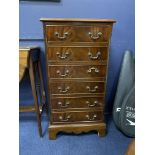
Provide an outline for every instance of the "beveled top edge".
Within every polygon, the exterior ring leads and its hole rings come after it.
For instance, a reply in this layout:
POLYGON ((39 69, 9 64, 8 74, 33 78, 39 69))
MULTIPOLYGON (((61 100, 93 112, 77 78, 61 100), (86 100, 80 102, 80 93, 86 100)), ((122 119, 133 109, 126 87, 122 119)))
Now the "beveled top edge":
POLYGON ((19 50, 27 50, 40 49, 40 47, 38 46, 21 46, 20 45, 19 50))
POLYGON ((91 18, 40 18, 40 21, 45 22, 51 21, 55 22, 53 21, 58 22, 56 21, 65 22, 109 22, 114 23, 117 21, 113 19, 101 19, 97 18, 99 19, 91 18))

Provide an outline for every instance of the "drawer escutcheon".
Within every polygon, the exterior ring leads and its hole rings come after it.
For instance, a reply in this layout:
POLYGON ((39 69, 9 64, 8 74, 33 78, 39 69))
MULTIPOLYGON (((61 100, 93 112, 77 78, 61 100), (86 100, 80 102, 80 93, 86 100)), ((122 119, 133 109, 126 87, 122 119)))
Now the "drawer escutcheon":
POLYGON ((98 32, 97 35, 95 35, 91 32, 88 33, 91 39, 95 40, 99 39, 102 35, 102 32, 98 32))
POLYGON ((96 119, 97 117, 97 115, 95 114, 91 117, 88 115, 85 116, 88 118, 88 120, 92 121, 96 119))
POLYGON ((101 54, 100 50, 99 52, 97 52, 96 56, 93 56, 91 52, 89 50, 88 57, 89 55, 89 59, 94 60, 100 59, 101 54))
POLYGON ((66 102, 64 106, 62 103, 63 102, 58 102, 58 106, 59 104, 61 108, 67 108, 68 107, 70 103, 68 102, 66 102))
POLYGON ((94 103, 91 103, 88 101, 85 102, 87 103, 89 107, 95 107, 98 103, 98 101, 94 101, 94 103))
POLYGON ((91 92, 96 92, 99 87, 97 86, 94 87, 94 89, 91 89, 90 86, 86 86, 86 89, 88 89, 90 93, 91 92))
POLYGON ((70 87, 68 86, 63 90, 61 86, 59 87, 58 88, 59 92, 62 93, 67 93, 69 91, 70 87))
POLYGON ((65 122, 69 121, 71 117, 71 115, 68 115, 68 116, 64 118, 63 116, 59 116, 59 120, 65 122))
POLYGON ((87 73, 91 73, 93 69, 95 73, 99 73, 99 69, 94 67, 92 67, 88 69, 87 72, 87 73))
MULTIPOLYGON (((70 35, 69 34, 68 32, 63 33, 63 35, 61 37, 59 32, 56 32, 54 33, 57 38, 61 40, 68 39, 66 38, 70 35)), ((70 32, 70 34, 71 34, 71 33, 70 32)))
POLYGON ((65 51, 67 52, 61 52, 63 53, 57 52, 56 54, 58 58, 63 59, 67 59, 71 53, 72 52, 65 51))
POLYGON ((64 74, 62 74, 60 70, 57 70, 57 74, 58 74, 60 75, 58 76, 65 77, 69 74, 69 70, 66 70, 64 74))

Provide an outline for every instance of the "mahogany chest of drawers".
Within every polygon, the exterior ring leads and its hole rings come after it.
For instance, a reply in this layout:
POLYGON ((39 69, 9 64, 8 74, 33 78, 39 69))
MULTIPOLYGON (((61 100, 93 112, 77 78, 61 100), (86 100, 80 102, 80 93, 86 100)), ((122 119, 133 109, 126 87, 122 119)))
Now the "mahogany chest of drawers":
POLYGON ((48 19, 44 18, 40 20, 43 22, 46 52, 46 65, 48 80, 48 88, 50 116, 49 135, 49 139, 56 139, 56 134, 59 132, 70 132, 77 133, 86 132, 94 130, 97 131, 99 136, 104 136, 106 131, 106 126, 104 118, 104 104, 107 76, 108 62, 110 39, 112 31, 112 27, 115 22, 114 20, 102 19, 62 19, 56 18, 48 19))

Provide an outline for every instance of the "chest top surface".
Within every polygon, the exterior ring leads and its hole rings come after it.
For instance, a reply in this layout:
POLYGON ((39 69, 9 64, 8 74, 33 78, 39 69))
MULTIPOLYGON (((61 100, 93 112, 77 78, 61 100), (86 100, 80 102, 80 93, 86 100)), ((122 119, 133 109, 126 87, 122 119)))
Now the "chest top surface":
POLYGON ((105 22, 109 22, 113 23, 117 22, 113 19, 101 19, 87 18, 41 18, 40 21, 45 22, 98 22, 100 23, 105 22))

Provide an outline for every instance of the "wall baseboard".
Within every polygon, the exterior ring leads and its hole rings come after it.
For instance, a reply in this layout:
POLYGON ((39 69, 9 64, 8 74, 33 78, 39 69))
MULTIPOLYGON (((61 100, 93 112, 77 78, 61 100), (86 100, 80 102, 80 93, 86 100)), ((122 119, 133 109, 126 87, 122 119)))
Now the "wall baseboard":
POLYGON ((20 38, 19 41, 44 41, 44 38, 20 38))

